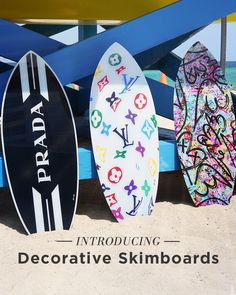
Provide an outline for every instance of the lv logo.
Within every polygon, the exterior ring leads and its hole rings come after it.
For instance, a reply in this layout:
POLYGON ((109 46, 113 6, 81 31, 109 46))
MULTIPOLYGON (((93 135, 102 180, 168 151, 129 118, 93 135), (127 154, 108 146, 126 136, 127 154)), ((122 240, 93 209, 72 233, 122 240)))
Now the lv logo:
POLYGON ((137 196, 133 195, 133 208, 130 212, 126 212, 127 214, 131 216, 135 216, 137 213, 140 206, 142 202, 143 198, 142 199, 137 201, 137 196))
POLYGON ((118 94, 123 94, 130 90, 130 89, 138 79, 139 77, 140 76, 132 77, 126 77, 129 75, 125 74, 122 74, 123 81, 125 85, 124 89, 118 94))
POLYGON ((126 123, 124 128, 121 128, 121 132, 118 131, 117 127, 112 131, 114 132, 122 139, 124 144, 123 148, 127 148, 125 147, 130 146, 134 144, 134 142, 135 141, 129 142, 128 133, 128 123, 127 125, 126 123))

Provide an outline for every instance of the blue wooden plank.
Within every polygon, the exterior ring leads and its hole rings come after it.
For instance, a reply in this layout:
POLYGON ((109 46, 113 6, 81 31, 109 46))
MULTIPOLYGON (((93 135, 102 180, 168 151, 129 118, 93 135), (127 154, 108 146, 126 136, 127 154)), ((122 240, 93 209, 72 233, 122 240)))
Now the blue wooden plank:
POLYGON ((6 172, 3 159, 2 155, 0 155, 0 187, 4 187, 8 186, 8 180, 7 182, 6 172))
MULTIPOLYGON (((147 79, 153 95, 157 114, 164 116, 170 119, 173 119, 172 102, 173 104, 173 88, 149 79, 147 79)), ((169 41, 164 44, 141 53, 135 56, 136 60, 142 69, 144 69, 158 60, 168 52, 174 48, 180 43, 193 34, 193 32, 189 33, 169 41)), ((75 83, 82 85, 85 89, 80 90, 78 94, 78 103, 73 99, 74 104, 72 105, 76 106, 78 113, 82 113, 84 111, 89 108, 90 89, 92 81, 93 76, 91 75, 75 83)), ((174 60, 177 65, 179 60, 174 60)), ((170 61, 167 65, 170 66, 170 61)), ((75 110, 75 108, 72 109, 75 110)))
POLYGON ((5 63, 1 62, 0 63, 0 73, 13 69, 11 68, 13 67, 5 63))
MULTIPOLYGON (((178 159, 176 145, 174 140, 160 140, 159 144, 160 152, 160 172, 173 171, 179 169, 179 161, 178 159)), ((85 147, 80 147, 79 150, 79 171, 81 180, 86 179, 97 178, 97 173, 93 155, 91 148, 85 147)), ((2 154, 0 154, 0 187, 6 187, 8 186, 5 169, 3 161, 2 154)))
POLYGON ((79 167, 80 179, 87 179, 96 178, 98 177, 97 172, 95 165, 93 154, 91 150, 91 148, 80 148, 79 151, 79 167))
POLYGON ((2 101, 3 97, 7 82, 10 76, 12 70, 11 70, 4 72, 0 74, 0 105, 2 105, 2 101))
MULTIPOLYGON (((173 93, 174 89, 171 87, 158 82, 147 78, 147 80, 153 96, 157 114, 165 117, 173 120, 173 93)), ((65 87, 68 97, 72 106, 73 112, 76 115, 80 114, 87 110, 89 106, 90 90, 89 88, 82 89, 78 91, 65 87)), ((6 84, 10 74, 10 72, 6 72, 0 75, 2 83, 4 82, 6 84)))
POLYGON ((160 146, 159 144, 160 154, 160 158, 159 162, 160 166, 160 172, 165 172, 179 170, 180 168, 179 160, 177 151, 176 142, 173 140, 160 140, 160 146))
POLYGON ((85 111, 89 109, 90 92, 90 88, 86 88, 84 89, 80 89, 78 93, 77 100, 77 104, 75 101, 75 107, 77 107, 77 114, 81 114, 85 111))
MULTIPOLYGON (((151 90, 153 96, 156 112, 157 114, 165 117, 171 119, 173 119, 173 102, 174 88, 167 85, 165 85, 157 81, 147 78, 147 81, 151 90)), ((86 110, 89 108, 90 90, 88 88, 80 90, 79 92, 72 89, 66 89, 70 101, 72 105, 73 113, 76 115, 81 114, 86 110)))
POLYGON ((18 61, 24 54, 30 50, 32 50, 39 54, 40 56, 44 56, 65 47, 66 45, 62 43, 39 34, 23 27, 2 19, 0 19, 0 56, 16 61, 18 61))
POLYGON ((137 54, 134 56, 139 65, 142 69, 147 69, 154 64, 158 62, 174 49, 184 42, 190 37, 199 32, 202 28, 200 28, 177 37, 157 45, 147 50, 141 52, 141 53, 137 54))
MULTIPOLYGON (((149 66, 156 62, 176 47, 188 38, 189 36, 194 34, 198 30, 194 30, 182 35, 144 51, 136 55, 135 54, 135 58, 139 64, 142 69, 144 69, 149 66)), ((84 76, 81 72, 77 72, 76 69, 66 73, 70 76, 66 76, 66 79, 60 81, 65 85, 75 81, 83 87, 89 89, 90 89, 92 81, 92 76, 94 72, 96 65, 94 67, 90 74, 84 76), (79 81, 76 81, 78 77, 79 81), (77 75, 75 79, 75 74, 77 75)), ((0 73, 0 100, 3 94, 7 80, 11 72, 7 72, 2 75, 0 73)), ((59 58, 54 65, 54 69, 59 66, 56 72, 60 79, 60 71, 67 71, 65 69, 60 67, 62 60, 59 58)), ((85 67, 88 68, 91 66, 90 63, 94 63, 94 61, 88 60, 86 61, 83 57, 76 63, 81 64, 85 63, 85 67)), ((73 59, 73 56, 68 56, 67 58, 69 63, 71 58, 73 59)), ((80 43, 70 47, 76 47, 80 44, 84 44, 81 41, 80 43)), ((100 60, 100 56, 96 56, 94 53, 95 60, 98 57, 100 60)), ((103 36, 104 32, 103 34, 95 37, 103 36)), ((31 42, 35 42, 32 39, 31 42)), ((84 109, 84 106, 81 107, 84 109)), ((86 42, 87 40, 83 41, 86 42)), ((76 54, 76 52, 73 53, 76 54)), ((69 66, 71 65, 66 65, 69 66)))
MULTIPOLYGON (((236 4, 235 0, 228 0, 227 4, 219 0, 205 0, 193 1, 183 0, 177 3, 146 15, 114 28, 75 45, 59 51, 49 56, 47 60, 53 67, 64 85, 90 75, 93 73, 100 58, 106 49, 114 42, 119 42, 130 51, 131 55, 136 55, 148 49, 164 43, 197 29, 215 20, 233 12, 236 10, 236 4), (209 13, 207 7, 211 8, 211 13, 209 13), (188 13, 193 10, 195 13, 188 13)), ((19 59, 28 49, 25 47, 29 47, 38 53, 43 56, 48 53, 48 49, 51 45, 53 53, 55 50, 55 41, 28 30, 5 21, 1 19, 1 23, 3 30, 0 29, 1 47, 5 53, 3 56, 8 56, 12 59, 19 59), (10 37, 10 43, 7 37, 10 37), (51 42, 47 47, 48 42, 51 42)))
MULTIPOLYGON (((189 33, 169 41, 159 46, 152 48, 141 53, 135 56, 135 58, 142 69, 144 69, 148 67, 159 60, 163 56, 181 43, 185 41, 189 36, 193 34, 198 31, 196 31, 189 33)), ((22 55, 27 51, 29 45, 34 47, 36 41, 36 46, 38 46, 38 43, 42 41, 42 35, 35 36, 34 32, 33 34, 27 31, 29 30, 22 30, 22 28, 14 24, 7 22, 8 26, 9 34, 12 30, 14 35, 9 35, 9 41, 10 42, 15 40, 15 34, 16 34, 22 37, 20 38, 27 39, 25 43, 24 41, 24 46, 14 51, 14 55, 10 55, 10 52, 8 58, 16 59, 22 55)), ((92 81, 92 75, 88 76, 90 77, 86 77, 86 79, 80 80, 80 84, 77 80, 76 83, 86 88, 90 89, 92 81)), ((10 70, 8 73, 5 73, 5 76, 0 76, 0 93, 2 96, 7 80, 7 76, 8 78, 10 74, 10 70)), ((93 25, 91 30, 87 32, 88 26, 83 27, 86 33, 86 37, 88 37, 95 33, 95 29, 93 25)), ((53 49, 49 46, 48 50, 45 46, 45 39, 42 45, 44 52, 50 51, 53 49)), ((55 47, 55 51, 59 48, 56 40, 55 47)), ((0 19, 0 27, 2 22, 6 22, 0 19)), ((84 96, 84 93, 81 93, 80 97, 84 96)), ((8 70, 12 67, 8 66, 10 67, 4 70, 8 70)), ((81 105, 82 109, 84 109, 84 105, 81 105)), ((39 46, 38 48, 39 52, 41 49, 39 46)), ((74 97, 72 92, 69 93, 74 97)), ((65 45, 61 44, 60 46, 62 47, 65 45)), ((0 47, 0 54, 1 52, 1 45, 0 47)), ((0 32, 0 38, 1 36, 1 30, 0 32)), ((58 62, 60 63, 60 59, 58 62)), ((69 83, 74 81, 70 81, 69 83)))
MULTIPOLYGON (((186 34, 184 35, 169 41, 156 47, 150 49, 135 56, 135 58, 142 69, 144 69, 157 61, 164 56, 170 51, 184 41, 190 34, 186 34)), ((66 89, 68 95, 71 99, 73 105, 77 105, 79 113, 83 112, 88 106, 88 100, 84 98, 88 97, 89 98, 92 81, 93 77, 93 72, 92 74, 74 83, 79 84, 83 88, 78 94, 74 92, 66 89), (77 103, 75 97, 78 95, 79 103, 77 103)), ((7 80, 10 74, 10 71, 0 75, 0 97, 2 96, 4 91, 7 80)), ((193 33, 191 31, 191 36, 193 33)), ((0 100, 1 103, 1 97, 0 100)), ((72 82, 74 81, 69 81, 72 82)))
POLYGON ((105 30, 109 30, 115 27, 115 25, 101 25, 105 30))
POLYGON ((75 90, 69 87, 65 86, 64 88, 71 105, 74 116, 76 116, 82 113, 84 109, 84 103, 83 99, 79 95, 79 91, 77 90, 75 90))
POLYGON ((76 26, 72 25, 57 25, 39 24, 28 24, 24 25, 24 29, 25 28, 32 31, 36 32, 45 36, 50 36, 61 32, 72 28, 76 26))
POLYGON ((147 81, 151 90, 155 106, 156 112, 157 114, 165 117, 169 119, 173 119, 173 102, 174 88, 167 85, 165 85, 159 82, 152 79, 147 78, 147 81))
POLYGON ((122 45, 134 56, 142 52, 171 40, 200 28, 214 20, 236 11, 236 0, 228 0, 226 3, 221 0, 203 0, 195 1, 183 0, 177 3, 128 22, 77 44, 73 45, 49 55, 45 59, 54 69, 62 83, 67 84, 72 81, 76 81, 91 75, 94 71, 101 57, 107 48, 114 42, 118 42, 122 45))
POLYGON ((174 81, 176 80, 177 73, 179 69, 180 64, 182 59, 180 57, 173 53, 170 53, 156 63, 149 67, 148 70, 159 70, 166 74, 168 77, 174 81))
MULTIPOLYGON (((159 45, 160 53, 164 51, 165 47, 175 39, 185 35, 197 29, 218 18, 220 18, 236 10, 236 4, 235 0, 228 0, 227 4, 219 0, 205 0, 193 1, 183 0, 175 4, 151 13, 131 21, 74 45, 62 49, 55 52, 55 44, 50 43, 47 48, 47 42, 55 42, 41 35, 43 39, 39 40, 39 34, 28 31, 18 26, 9 26, 9 22, 1 21, 2 26, 6 25, 6 31, 0 30, 5 32, 1 37, 1 47, 6 55, 13 59, 8 55, 18 55, 19 59, 19 51, 26 51, 26 47, 33 49, 41 55, 45 54, 44 50, 48 52, 50 47, 53 53, 44 58, 51 65, 61 81, 65 85, 73 81, 80 80, 92 75, 104 51, 114 42, 118 42, 128 49, 133 56, 137 55, 148 50, 150 54, 155 47, 154 53, 159 45), (17 27, 17 32, 23 29, 25 38, 22 42, 22 34, 17 35, 16 28, 17 27), (11 41, 8 45, 6 34, 10 36, 11 41), (208 13, 207 7, 211 8, 211 13, 208 13), (12 34, 16 37, 13 43, 12 34), (29 45, 33 43, 34 49, 29 45), (195 13, 188 13, 193 10, 195 13)), ((0 97, 2 98, 9 72, 0 75, 0 97)))
MULTIPOLYGON (((193 31, 168 41, 162 44, 160 44, 144 51, 134 56, 135 59, 139 65, 143 70, 148 68, 152 65, 156 63, 165 56, 171 51, 185 41, 191 36, 195 33, 196 33, 200 30, 195 30, 193 31)), ((90 89, 91 87, 94 72, 91 73, 91 74, 76 81, 75 83, 78 84, 83 87, 86 88, 90 89)))

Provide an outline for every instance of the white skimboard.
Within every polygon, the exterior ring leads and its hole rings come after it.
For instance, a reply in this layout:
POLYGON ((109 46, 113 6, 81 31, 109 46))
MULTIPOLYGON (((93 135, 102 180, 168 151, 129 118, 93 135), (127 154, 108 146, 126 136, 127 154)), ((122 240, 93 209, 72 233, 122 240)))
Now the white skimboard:
POLYGON ((154 206, 157 192, 159 168, 159 155, 158 132, 154 103, 149 87, 142 71, 130 53, 119 44, 115 42, 104 54, 97 68, 95 73, 91 91, 90 112, 90 125, 92 142, 95 160, 99 178, 101 183, 105 198, 113 214, 117 221, 121 221, 130 216, 145 215, 150 215, 154 206))

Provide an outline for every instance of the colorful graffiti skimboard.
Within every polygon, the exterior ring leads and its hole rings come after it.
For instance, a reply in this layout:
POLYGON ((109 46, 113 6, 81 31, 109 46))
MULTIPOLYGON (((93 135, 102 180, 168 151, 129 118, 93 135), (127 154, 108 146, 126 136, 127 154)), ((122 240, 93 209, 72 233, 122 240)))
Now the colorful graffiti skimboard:
POLYGON ((235 143, 236 127, 230 90, 223 73, 218 63, 205 46, 198 42, 191 47, 182 61, 177 77, 176 86, 176 93, 174 99, 174 117, 177 140, 177 146, 184 178, 190 194, 196 206, 216 204, 229 204, 233 191, 236 171, 235 162, 236 158, 235 143))
POLYGON ((3 100, 2 111, 2 133, 3 153, 10 189, 18 214, 25 229, 28 234, 54 230, 69 229, 76 209, 78 190, 78 162, 76 130, 70 106, 64 90, 53 72, 43 59, 32 52, 28 52, 19 62, 14 69, 7 84, 3 100))
POLYGON ((119 43, 114 43, 104 54, 96 70, 92 86, 90 108, 90 125, 92 142, 96 165, 101 185, 107 202, 115 218, 120 221, 130 216, 143 215, 150 215, 155 202, 158 182, 159 158, 158 131, 154 105, 151 93, 145 78, 141 70, 131 55, 119 43))

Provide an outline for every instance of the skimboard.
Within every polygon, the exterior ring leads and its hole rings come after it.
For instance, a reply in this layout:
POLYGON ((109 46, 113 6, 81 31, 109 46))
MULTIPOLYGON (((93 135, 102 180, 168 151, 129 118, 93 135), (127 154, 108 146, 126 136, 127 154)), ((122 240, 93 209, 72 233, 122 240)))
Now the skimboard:
POLYGON ((1 131, 4 158, 11 194, 20 219, 25 229, 28 234, 47 231, 69 229, 76 209, 78 190, 78 160, 76 131, 71 109, 66 95, 63 88, 52 70, 42 58, 30 51, 20 60, 14 69, 8 81, 4 95, 2 109, 2 122, 1 131))
POLYGON ((193 201, 196 206, 204 205, 219 204, 225 205, 229 203, 233 193, 236 170, 235 166, 236 160, 235 142, 236 127, 230 88, 226 81, 222 70, 216 60, 205 46, 198 42, 188 50, 182 61, 177 75, 176 86, 176 91, 174 99, 174 118, 178 151, 183 174, 188 189, 193 201))
POLYGON ((90 126, 93 149, 98 174, 105 198, 113 214, 117 221, 121 221, 131 216, 144 215, 150 215, 154 205, 157 191, 159 167, 159 151, 157 123, 154 105, 151 93, 146 80, 139 66, 129 52, 118 43, 114 43, 105 53, 101 59, 94 76, 91 92, 90 107, 90 126))

